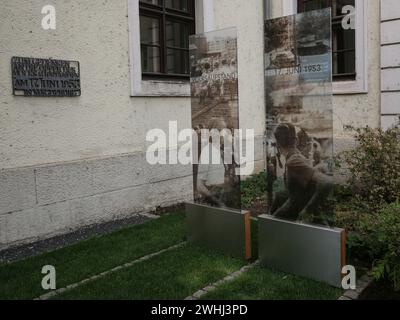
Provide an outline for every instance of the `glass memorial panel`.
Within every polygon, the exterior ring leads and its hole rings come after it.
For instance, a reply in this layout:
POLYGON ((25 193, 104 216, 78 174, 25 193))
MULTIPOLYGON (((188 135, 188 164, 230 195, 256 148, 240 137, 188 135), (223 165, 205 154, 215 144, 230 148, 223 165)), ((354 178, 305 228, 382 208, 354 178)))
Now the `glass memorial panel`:
POLYGON ((267 165, 268 213, 278 218, 307 223, 330 226, 334 225, 333 207, 330 198, 333 187, 333 132, 332 109, 332 70, 331 9, 329 8, 265 21, 265 77, 267 128, 267 165))
POLYGON ((237 45, 237 35, 236 28, 222 30, 196 35, 190 37, 190 68, 191 78, 192 124, 196 137, 193 148, 198 151, 194 163, 194 197, 196 203, 219 207, 223 207, 235 209, 241 209, 240 192, 239 164, 235 162, 234 154, 236 150, 233 140, 235 130, 239 129, 238 80, 237 45))

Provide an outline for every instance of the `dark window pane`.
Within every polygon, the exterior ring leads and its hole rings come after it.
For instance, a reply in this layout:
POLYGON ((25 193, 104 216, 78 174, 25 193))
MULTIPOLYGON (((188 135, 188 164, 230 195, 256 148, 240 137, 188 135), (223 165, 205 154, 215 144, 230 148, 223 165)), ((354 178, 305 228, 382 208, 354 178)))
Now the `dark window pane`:
POLYGON ((166 8, 176 9, 178 10, 185 11, 189 11, 188 1, 186 0, 165 0, 165 4, 166 8))
POLYGON ((341 23, 333 26, 333 32, 332 38, 333 43, 333 47, 332 49, 333 51, 349 49, 355 49, 355 30, 350 29, 348 30, 344 30, 341 25, 341 23))
POLYGON ((160 50, 158 47, 144 46, 144 44, 141 48, 142 66, 142 72, 154 73, 155 72, 160 72, 160 50))
POLYGON ((321 9, 325 8, 329 6, 329 2, 326 0, 305 0, 307 1, 303 1, 304 5, 304 7, 303 11, 309 11, 321 9))
POLYGON ((189 55, 187 51, 181 50, 167 49, 167 73, 178 74, 188 74, 189 72, 189 55))
POLYGON ((332 1, 332 12, 333 16, 341 16, 343 15, 342 10, 344 6, 350 5, 354 7, 355 7, 355 0, 335 0, 337 1, 332 1))
POLYGON ((162 6, 162 0, 140 0, 140 2, 151 4, 156 5, 162 6))
POLYGON ((344 51, 346 52, 341 52, 333 53, 333 72, 334 76, 338 75, 343 74, 350 76, 355 74, 355 51, 344 51))
MULTIPOLYGON (((330 6, 330 1, 328 0, 300 0, 298 1, 299 5, 299 10, 303 12, 306 11, 316 10, 326 8, 330 6)), ((355 0, 333 0, 331 1, 332 5, 332 13, 333 17, 340 16, 342 16, 342 8, 347 5, 355 6, 355 0)))
POLYGON ((166 42, 167 46, 172 47, 184 48, 188 48, 189 36, 189 27, 188 25, 184 23, 180 23, 172 21, 167 21, 166 24, 166 42))
POLYGON ((158 19, 150 17, 144 16, 140 16, 140 22, 141 42, 142 44, 157 45, 159 44, 160 36, 160 23, 158 19))

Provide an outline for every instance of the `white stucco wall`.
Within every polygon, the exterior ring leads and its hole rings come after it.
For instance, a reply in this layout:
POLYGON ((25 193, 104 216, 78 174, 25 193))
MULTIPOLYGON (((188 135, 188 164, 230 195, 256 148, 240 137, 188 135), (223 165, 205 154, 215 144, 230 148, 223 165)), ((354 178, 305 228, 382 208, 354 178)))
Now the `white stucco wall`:
MULTIPOLYGON (((0 168, 9 168, 145 151, 145 132, 152 127, 166 128, 169 120, 178 120, 181 127, 190 126, 190 101, 186 98, 130 98, 130 89, 127 1, 96 0, 70 1, 59 1, 55 3, 57 11, 57 31, 44 31, 41 27, 41 8, 48 2, 40 0, 23 0, 9 1, 1 0, 0 23, 0 97, 1 101, 0 126, 0 168), (81 98, 35 98, 13 97, 11 92, 10 60, 13 55, 79 60, 81 64, 82 94, 81 98)), ((237 26, 239 39, 239 56, 241 127, 254 128, 257 135, 262 135, 264 128, 264 100, 262 55, 263 7, 262 1, 216 0, 214 4, 215 29, 237 26)), ((380 126, 380 73, 379 69, 380 47, 379 1, 368 0, 368 75, 369 89, 368 94, 334 96, 335 137, 347 136, 343 129, 343 124, 380 126)), ((275 0, 273 8, 275 16, 283 6, 275 0)))
POLYGON ((88 224, 111 220, 192 199, 192 181, 191 168, 186 166, 154 167, 147 164, 145 157, 147 131, 154 128, 167 130, 169 120, 178 121, 180 129, 190 127, 190 99, 185 97, 175 98, 131 98, 129 58, 128 15, 128 2, 124 0, 52 0, 57 12, 57 30, 47 32, 41 28, 42 7, 50 2, 39 0, 20 0, 12 1, 0 0, 0 248, 45 238, 70 231, 88 224), (12 97, 11 56, 76 60, 80 61, 82 94, 79 98, 50 98, 12 97))
POLYGON ((346 137, 350 134, 344 130, 342 126, 349 125, 359 127, 365 126, 380 127, 380 5, 379 1, 373 0, 365 0, 368 5, 368 9, 367 24, 368 28, 367 32, 368 38, 368 94, 342 95, 335 95, 333 100, 334 106, 334 136, 338 138, 342 137, 346 137))
POLYGON ((127 1, 104 0, 85 0, 53 1, 57 11, 57 29, 53 31, 45 31, 41 28, 42 8, 49 1, 37 0, 18 0, 14 1, 0 0, 0 131, 0 168, 11 168, 136 152, 143 152, 145 148, 145 135, 149 128, 166 128, 169 120, 178 120, 182 128, 190 123, 190 101, 186 98, 158 98, 154 99, 130 98, 130 85, 127 1), (29 98, 12 96, 10 62, 12 56, 26 56, 80 61, 81 71, 82 96, 78 98, 29 98))

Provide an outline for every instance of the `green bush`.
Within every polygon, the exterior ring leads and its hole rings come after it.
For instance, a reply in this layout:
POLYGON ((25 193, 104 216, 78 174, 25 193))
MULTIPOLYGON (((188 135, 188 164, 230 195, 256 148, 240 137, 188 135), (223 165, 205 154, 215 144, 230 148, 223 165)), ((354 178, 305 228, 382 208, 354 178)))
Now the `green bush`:
POLYGON ((334 202, 335 210, 336 226, 346 229, 347 232, 357 232, 360 228, 360 220, 361 216, 369 212, 368 206, 366 206, 355 197, 352 189, 349 186, 337 185, 336 184, 334 192, 334 202))
POLYGON ((349 179, 347 185, 341 188, 338 195, 336 208, 338 225, 349 231, 348 242, 348 247, 351 257, 366 262, 372 262, 372 273, 376 280, 389 279, 394 285, 395 289, 400 290, 400 158, 400 120, 399 124, 388 130, 365 128, 356 130, 356 146, 353 150, 345 152, 339 157, 340 164, 345 166, 349 173, 349 179))
POLYGON ((400 202, 395 203, 387 206, 381 210, 376 214, 363 216, 361 223, 361 231, 359 238, 364 246, 368 247, 370 255, 374 258, 372 273, 376 280, 388 279, 393 283, 396 290, 400 290, 400 202))
POLYGON ((241 194, 242 208, 249 209, 251 208, 253 202, 258 198, 266 198, 267 188, 267 176, 265 172, 252 176, 245 180, 241 182, 241 194))
POLYGON ((343 153, 339 158, 349 171, 349 179, 348 183, 358 201, 373 211, 377 211, 383 206, 394 202, 400 199, 400 124, 386 131, 379 129, 366 128, 360 129, 355 129, 357 145, 355 149, 343 153))

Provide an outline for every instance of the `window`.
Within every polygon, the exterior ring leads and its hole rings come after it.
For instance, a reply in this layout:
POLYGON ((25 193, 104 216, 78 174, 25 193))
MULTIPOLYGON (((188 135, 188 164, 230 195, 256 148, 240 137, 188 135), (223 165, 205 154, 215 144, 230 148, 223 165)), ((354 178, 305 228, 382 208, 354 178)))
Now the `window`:
POLYGON ((188 80, 189 74, 179 75, 162 73, 162 59, 164 55, 161 51, 167 52, 163 48, 161 41, 164 37, 162 34, 162 25, 157 24, 170 17, 174 22, 177 16, 183 17, 184 23, 190 23, 192 30, 200 33, 214 30, 214 0, 188 0, 184 2, 176 2, 166 1, 165 6, 165 16, 164 13, 164 1, 134 0, 128 0, 129 49, 130 79, 131 97, 190 97, 190 84, 188 80), (159 27, 158 31, 151 26, 149 20, 144 19, 142 23, 140 17, 142 11, 143 16, 156 18, 157 22, 150 19, 155 28, 159 27), (143 36, 143 40, 138 41, 141 37, 141 24, 146 26, 151 29, 143 36), (157 66, 160 72, 148 72, 153 69, 157 70, 157 66), (144 50, 148 50, 142 55, 142 42, 144 50), (189 8, 189 11, 175 9, 178 8, 184 9, 189 8), (155 53, 154 56, 150 53, 152 49, 155 53), (143 64, 146 69, 141 69, 143 64), (195 16, 195 22, 191 19, 195 16), (188 7, 185 7, 185 2, 188 7))
POLYGON ((344 16, 342 13, 342 8, 347 5, 355 6, 355 0, 298 0, 297 8, 299 12, 303 12, 330 7, 332 7, 332 45, 333 79, 336 81, 353 81, 357 79, 356 66, 356 30, 350 29, 345 31, 342 27, 342 20, 344 16))
POLYGON ((139 4, 140 20, 140 29, 141 63, 143 79, 158 79, 163 78, 184 79, 189 77, 189 36, 195 33, 195 0, 140 0, 139 4))

